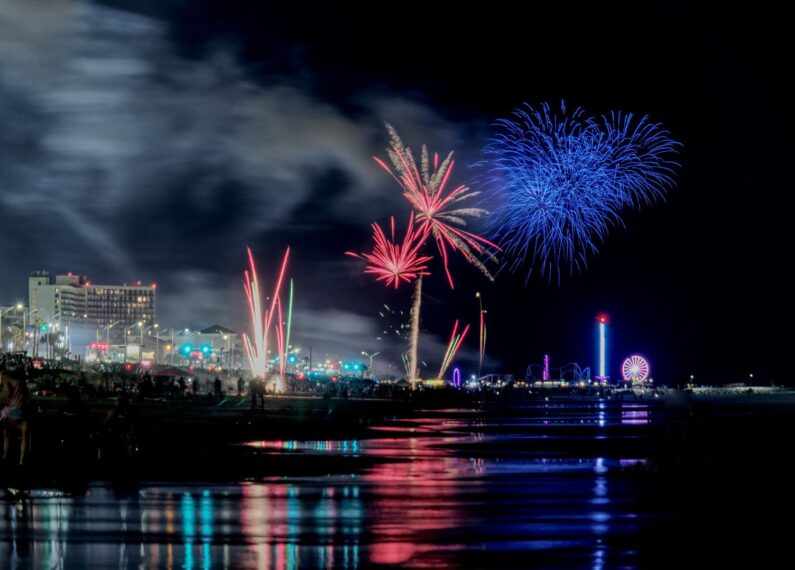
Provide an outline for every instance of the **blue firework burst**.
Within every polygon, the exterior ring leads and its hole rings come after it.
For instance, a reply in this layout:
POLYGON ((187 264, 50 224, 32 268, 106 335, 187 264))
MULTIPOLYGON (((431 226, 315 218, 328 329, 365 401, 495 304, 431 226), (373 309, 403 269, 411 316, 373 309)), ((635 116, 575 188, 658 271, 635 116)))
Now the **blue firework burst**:
POLYGON ((568 114, 563 103, 559 113, 551 111, 547 103, 536 109, 529 105, 514 111, 510 118, 497 121, 497 131, 484 150, 492 199, 496 206, 491 217, 491 232, 494 240, 504 248, 505 267, 513 271, 525 269, 529 277, 534 274, 552 278, 584 269, 590 256, 595 254, 610 229, 623 224, 621 216, 625 211, 661 200, 675 182, 675 170, 679 165, 673 160, 680 145, 660 125, 652 123, 645 117, 637 119, 631 114, 616 112, 598 117, 589 116, 580 108, 568 114))

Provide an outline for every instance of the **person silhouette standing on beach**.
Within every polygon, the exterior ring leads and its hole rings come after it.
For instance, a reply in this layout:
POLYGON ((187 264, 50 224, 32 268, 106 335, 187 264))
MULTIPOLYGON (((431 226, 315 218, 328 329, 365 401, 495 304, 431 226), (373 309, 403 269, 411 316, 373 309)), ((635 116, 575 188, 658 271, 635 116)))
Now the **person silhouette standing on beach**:
POLYGON ((0 376, 4 406, 0 412, 0 419, 3 423, 3 430, 4 438, 2 459, 4 463, 8 460, 13 435, 18 432, 20 437, 19 460, 19 466, 24 465, 29 441, 28 409, 29 397, 25 375, 25 370, 21 368, 1 371, 0 376))

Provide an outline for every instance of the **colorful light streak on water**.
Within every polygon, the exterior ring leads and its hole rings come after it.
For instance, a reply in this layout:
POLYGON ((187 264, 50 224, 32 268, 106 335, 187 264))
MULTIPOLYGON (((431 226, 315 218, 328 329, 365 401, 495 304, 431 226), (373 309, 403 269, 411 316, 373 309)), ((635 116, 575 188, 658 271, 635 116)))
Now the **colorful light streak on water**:
POLYGON ((346 462, 364 458, 375 462, 337 474, 270 476, 270 467, 260 480, 227 485, 180 485, 146 484, 121 496, 102 483, 91 485, 86 496, 34 493, 19 501, 6 496, 0 521, 0 567, 23 567, 212 568, 365 568, 377 564, 422 567, 523 567, 537 556, 542 567, 643 567, 641 553, 659 545, 659 525, 667 520, 663 506, 648 512, 650 498, 643 494, 643 481, 611 476, 616 469, 642 469, 646 461, 638 455, 573 457, 538 450, 577 425, 587 434, 606 429, 634 432, 646 426, 622 426, 622 411, 641 412, 648 408, 641 403, 623 406, 536 406, 510 417, 489 417, 472 410, 436 412, 436 416, 395 422, 375 431, 376 438, 337 440, 264 440, 259 447, 263 452, 341 456, 346 462), (607 428, 596 428, 602 413, 609 419, 607 428))

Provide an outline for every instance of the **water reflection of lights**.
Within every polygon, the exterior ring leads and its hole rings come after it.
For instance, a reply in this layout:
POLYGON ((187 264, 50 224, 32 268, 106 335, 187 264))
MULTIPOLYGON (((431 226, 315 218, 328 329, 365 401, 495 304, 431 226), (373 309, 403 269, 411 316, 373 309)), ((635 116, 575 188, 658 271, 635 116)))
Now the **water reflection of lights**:
POLYGON ((607 509, 610 502, 606 474, 608 470, 604 458, 600 457, 595 460, 594 471, 594 480, 591 503, 594 510, 590 513, 591 526, 594 537, 592 564, 592 570, 603 570, 605 559, 605 547, 603 539, 608 533, 611 516, 607 509))
POLYGON ((194 556, 194 542, 199 541, 201 549, 201 564, 198 568, 207 569, 212 565, 212 559, 210 548, 213 538, 213 503, 209 490, 205 489, 201 494, 198 504, 198 527, 196 517, 196 502, 192 493, 184 492, 180 503, 182 518, 182 532, 184 552, 184 566, 186 570, 190 570, 195 567, 194 556))
POLYGON ((442 566, 448 561, 468 563, 467 552, 500 552, 508 549, 558 551, 569 547, 586 554, 593 569, 605 568, 612 563, 608 538, 630 529, 625 477, 611 478, 612 470, 643 464, 643 459, 569 457, 551 448, 540 452, 533 439, 585 434, 588 438, 619 433, 624 419, 652 418, 645 406, 601 402, 548 413, 536 408, 500 418, 465 414, 442 419, 427 417, 388 425, 388 430, 373 430, 374 439, 248 442, 252 453, 272 454, 367 457, 374 461, 356 462, 348 474, 267 479, 225 486, 151 485, 121 497, 102 485, 92 486, 84 498, 41 493, 27 500, 26 517, 12 515, 12 502, 7 503, 5 522, 0 519, 0 567, 74 567, 171 568, 360 568, 376 564, 442 566), (16 539, 2 542, 3 533, 16 539))
POLYGON ((359 485, 346 483, 320 487, 310 486, 299 487, 290 483, 248 484, 243 487, 243 495, 241 519, 243 533, 254 555, 255 567, 287 570, 305 566, 321 568, 341 567, 346 568, 359 568, 360 539, 364 517, 364 508, 361 500, 359 485), (309 537, 308 542, 318 542, 317 546, 300 546, 309 537))
MULTIPOLYGON (((419 459, 380 464, 365 470, 361 476, 285 479, 226 486, 176 488, 148 487, 123 500, 102 488, 92 489, 88 497, 75 499, 42 499, 28 511, 40 530, 33 532, 20 530, 24 519, 16 517, 17 536, 33 537, 34 567, 93 566, 184 568, 271 568, 289 570, 301 567, 320 568, 360 568, 375 564, 420 564, 470 548, 474 531, 485 548, 558 549, 593 538, 593 567, 598 568, 607 555, 601 539, 612 532, 614 506, 608 497, 607 474, 619 461, 549 457, 519 461, 450 457, 445 452, 430 458, 418 443, 419 459), (567 515, 554 514, 558 499, 571 506, 575 497, 583 497, 587 526, 577 512, 567 515), (68 536, 120 537, 122 543, 65 543, 68 536), (576 473, 573 488, 561 487, 557 473, 576 473), (590 498, 578 482, 589 469, 593 474, 590 498), (484 512, 471 509, 482 495, 493 505, 484 512), (110 533, 95 535, 99 527, 110 533), (580 532, 577 539, 562 538, 580 532)), ((0 567, 15 567, 14 554, 6 555, 0 542, 0 567)), ((16 555, 20 561, 26 550, 23 545, 16 555)))
POLYGON ((650 418, 649 411, 647 407, 643 405, 634 404, 623 404, 621 411, 621 421, 622 425, 644 425, 649 424, 650 418))
POLYGON ((312 441, 284 440, 259 440, 244 442, 244 445, 252 448, 279 452, 284 451, 328 453, 345 454, 355 455, 359 453, 361 445, 359 440, 334 440, 312 441))

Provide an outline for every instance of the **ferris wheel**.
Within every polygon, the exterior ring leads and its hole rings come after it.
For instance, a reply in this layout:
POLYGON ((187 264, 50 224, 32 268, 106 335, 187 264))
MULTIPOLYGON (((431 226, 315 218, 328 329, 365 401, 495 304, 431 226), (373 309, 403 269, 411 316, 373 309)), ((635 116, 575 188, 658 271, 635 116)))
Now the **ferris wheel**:
POLYGON ((639 355, 632 355, 624 360, 622 366, 622 376, 625 382, 646 382, 649 377, 650 370, 650 366, 647 360, 643 357, 639 355))

